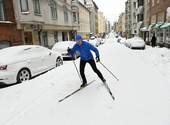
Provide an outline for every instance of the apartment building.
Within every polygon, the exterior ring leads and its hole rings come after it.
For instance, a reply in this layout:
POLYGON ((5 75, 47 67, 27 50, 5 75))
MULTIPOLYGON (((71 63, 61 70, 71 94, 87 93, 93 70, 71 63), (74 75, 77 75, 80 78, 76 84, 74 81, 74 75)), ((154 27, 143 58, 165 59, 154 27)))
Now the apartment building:
POLYGON ((168 9, 170 6, 170 0, 151 0, 150 5, 150 21, 149 23, 151 28, 148 30, 150 30, 149 33, 149 38, 151 39, 153 33, 155 33, 155 34, 157 38, 157 45, 162 46, 170 47, 170 33, 169 29, 170 29, 168 12, 169 12, 168 9))
POLYGON ((125 28, 126 36, 127 38, 131 38, 132 36, 132 32, 131 19, 131 8, 132 4, 131 6, 131 0, 127 0, 125 3, 125 28))
POLYGON ((123 12, 121 13, 122 17, 122 37, 126 37, 125 26, 125 12, 123 12))
POLYGON ((79 4, 79 14, 80 28, 77 32, 78 35, 81 35, 84 40, 89 40, 91 34, 89 33, 91 33, 90 28, 90 12, 84 5, 84 3, 83 5, 80 1, 79 4))
POLYGON ((133 32, 136 31, 137 33, 141 38, 142 34, 143 33, 139 30, 142 28, 143 28, 144 24, 144 0, 129 0, 125 2, 125 30, 127 38, 129 38, 133 37, 135 33, 133 32))
POLYGON ((149 25, 149 2, 150 4, 149 0, 144 0, 144 12, 143 19, 144 17, 143 24, 143 28, 140 29, 141 36, 148 45, 149 40, 148 37, 149 33, 147 29, 147 28, 149 25))
POLYGON ((119 36, 120 34, 123 38, 124 37, 126 36, 125 25, 125 13, 123 12, 119 15, 118 24, 118 28, 119 36))
MULTIPOLYGON (((22 38, 23 44, 30 45, 41 45, 50 48, 57 42, 59 41, 74 40, 77 33, 77 29, 78 31, 80 27, 79 24, 79 4, 78 0, 9 0, 7 1, 11 1, 12 7, 13 5, 13 11, 11 8, 11 10, 14 14, 14 18, 12 21, 15 23, 17 32, 21 31, 20 32, 22 38)), ((9 4, 5 4, 6 0, 0 0, 1 4, 4 8, 9 6, 9 4)), ((15 41, 19 41, 16 38, 15 41)))
POLYGON ((84 4, 85 7, 91 12, 90 15, 90 25, 91 35, 97 35, 98 33, 98 7, 94 1, 92 0, 78 0, 83 4, 84 4))
POLYGON ((102 37, 103 37, 105 33, 105 18, 103 12, 98 12, 98 32, 101 38, 102 37))

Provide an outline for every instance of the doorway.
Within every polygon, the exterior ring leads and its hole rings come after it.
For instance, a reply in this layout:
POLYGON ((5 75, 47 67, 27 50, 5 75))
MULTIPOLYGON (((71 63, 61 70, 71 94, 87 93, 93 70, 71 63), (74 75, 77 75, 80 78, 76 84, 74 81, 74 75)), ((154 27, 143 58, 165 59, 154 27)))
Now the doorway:
POLYGON ((32 32, 24 32, 24 37, 26 46, 27 45, 33 45, 33 43, 32 32))

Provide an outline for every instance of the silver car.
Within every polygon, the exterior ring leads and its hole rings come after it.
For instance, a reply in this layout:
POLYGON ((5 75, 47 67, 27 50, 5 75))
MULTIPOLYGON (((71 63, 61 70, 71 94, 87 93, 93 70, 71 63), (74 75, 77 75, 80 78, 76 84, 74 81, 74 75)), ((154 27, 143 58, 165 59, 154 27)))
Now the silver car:
MULTIPOLYGON (((74 41, 59 41, 61 42, 57 42, 52 48, 53 51, 59 51, 62 55, 64 60, 65 59, 72 59, 71 55, 68 54, 67 50, 68 46, 69 48, 73 48, 73 46, 77 43, 74 41)), ((73 56, 73 59, 76 59, 80 57, 80 53, 77 51, 76 51, 73 56)))

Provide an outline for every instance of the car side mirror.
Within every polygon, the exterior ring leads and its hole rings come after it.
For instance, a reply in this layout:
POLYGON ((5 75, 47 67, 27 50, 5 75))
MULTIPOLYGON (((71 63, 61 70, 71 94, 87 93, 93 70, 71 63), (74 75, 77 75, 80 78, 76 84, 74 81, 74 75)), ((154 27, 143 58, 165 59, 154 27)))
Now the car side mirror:
POLYGON ((48 54, 51 55, 51 52, 48 54))

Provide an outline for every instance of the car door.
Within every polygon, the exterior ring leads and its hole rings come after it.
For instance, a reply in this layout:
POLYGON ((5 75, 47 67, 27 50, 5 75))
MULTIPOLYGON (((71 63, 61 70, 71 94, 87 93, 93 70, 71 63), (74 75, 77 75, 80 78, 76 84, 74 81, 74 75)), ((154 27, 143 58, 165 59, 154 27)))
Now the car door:
POLYGON ((37 52, 36 54, 35 48, 30 48, 32 47, 25 49, 24 49, 22 53, 23 58, 25 58, 25 63, 27 68, 28 66, 30 70, 35 74, 41 71, 42 70, 42 66, 43 64, 41 60, 41 58, 38 54, 37 52))
POLYGON ((37 48, 37 50, 40 54, 41 53, 42 68, 44 70, 46 70, 51 68, 55 66, 56 59, 54 58, 56 58, 54 53, 53 55, 52 52, 49 50, 45 48, 39 47, 41 48, 37 48))

